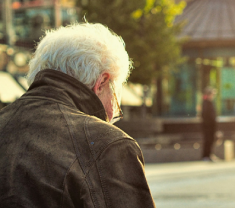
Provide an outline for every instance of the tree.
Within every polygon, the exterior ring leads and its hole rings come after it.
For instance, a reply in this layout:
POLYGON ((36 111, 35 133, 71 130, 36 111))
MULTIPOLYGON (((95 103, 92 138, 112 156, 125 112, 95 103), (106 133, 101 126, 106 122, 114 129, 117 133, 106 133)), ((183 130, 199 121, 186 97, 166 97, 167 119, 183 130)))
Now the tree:
POLYGON ((134 69, 130 78, 129 81, 146 85, 150 85, 155 80, 158 89, 155 98, 157 98, 157 106, 156 109, 159 115, 161 112, 161 101, 162 97, 161 92, 162 69, 167 66, 169 68, 173 69, 184 60, 181 56, 181 44, 177 37, 181 27, 182 26, 173 24, 175 16, 181 13, 185 5, 183 1, 176 5, 173 0, 122 0, 111 1, 109 0, 89 0, 78 1, 78 6, 82 8, 81 16, 85 16, 89 22, 99 22, 106 25, 123 38, 126 44, 126 48, 130 56, 134 62, 134 69))

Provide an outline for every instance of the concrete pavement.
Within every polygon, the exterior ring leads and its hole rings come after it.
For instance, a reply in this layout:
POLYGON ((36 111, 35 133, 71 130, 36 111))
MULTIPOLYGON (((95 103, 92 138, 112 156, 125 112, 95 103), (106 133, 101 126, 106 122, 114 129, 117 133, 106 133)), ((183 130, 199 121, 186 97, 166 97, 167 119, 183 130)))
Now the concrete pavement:
POLYGON ((235 208, 235 160, 228 162, 222 160, 217 162, 205 162, 201 161, 172 163, 158 164, 146 164, 145 169, 148 182, 154 199, 156 204, 157 208, 173 208, 171 207, 188 208, 235 208))

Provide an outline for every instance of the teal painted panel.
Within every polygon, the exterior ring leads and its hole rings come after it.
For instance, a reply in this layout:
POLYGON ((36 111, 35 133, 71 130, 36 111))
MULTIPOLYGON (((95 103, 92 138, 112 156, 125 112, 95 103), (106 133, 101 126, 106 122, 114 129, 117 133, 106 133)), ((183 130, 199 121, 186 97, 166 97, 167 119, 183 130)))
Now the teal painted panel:
POLYGON ((221 71, 221 98, 224 99, 235 99, 235 68, 229 67, 223 67, 221 71))
POLYGON ((191 117, 196 115, 196 68, 194 64, 192 64, 186 63, 180 67, 179 71, 172 74, 171 87, 171 101, 170 108, 168 114, 170 116, 191 116, 191 117))

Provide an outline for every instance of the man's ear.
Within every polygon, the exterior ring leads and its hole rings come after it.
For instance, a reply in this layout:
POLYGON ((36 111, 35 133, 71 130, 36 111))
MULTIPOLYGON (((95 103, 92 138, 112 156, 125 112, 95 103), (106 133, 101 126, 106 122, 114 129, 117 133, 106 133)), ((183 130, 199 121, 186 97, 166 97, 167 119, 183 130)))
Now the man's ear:
POLYGON ((110 78, 110 74, 108 73, 104 73, 100 75, 95 84, 95 85, 92 90, 93 90, 96 95, 100 95, 102 92, 107 83, 109 83, 110 78))

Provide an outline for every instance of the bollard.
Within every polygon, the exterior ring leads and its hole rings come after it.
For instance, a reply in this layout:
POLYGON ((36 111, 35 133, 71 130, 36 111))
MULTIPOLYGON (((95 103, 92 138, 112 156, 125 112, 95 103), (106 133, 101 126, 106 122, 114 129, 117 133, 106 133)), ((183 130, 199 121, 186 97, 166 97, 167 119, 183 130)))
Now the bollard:
POLYGON ((225 161, 231 161, 234 157, 234 142, 230 140, 225 140, 224 145, 224 157, 225 161))

